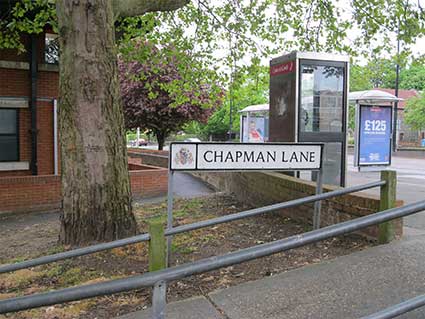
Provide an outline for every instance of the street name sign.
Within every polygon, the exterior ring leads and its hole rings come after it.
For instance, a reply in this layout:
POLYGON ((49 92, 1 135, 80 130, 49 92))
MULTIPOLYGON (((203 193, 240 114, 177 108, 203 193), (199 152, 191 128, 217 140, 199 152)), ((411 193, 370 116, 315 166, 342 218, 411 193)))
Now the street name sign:
POLYGON ((323 144, 301 143, 209 143, 172 143, 170 146, 170 170, 192 171, 197 170, 205 171, 232 170, 238 171, 245 170, 277 170, 281 171, 316 170, 320 170, 322 161, 323 144))

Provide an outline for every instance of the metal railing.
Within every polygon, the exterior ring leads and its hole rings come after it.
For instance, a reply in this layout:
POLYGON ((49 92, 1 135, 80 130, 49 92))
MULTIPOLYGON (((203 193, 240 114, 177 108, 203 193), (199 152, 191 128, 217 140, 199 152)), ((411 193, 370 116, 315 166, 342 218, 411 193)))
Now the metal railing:
POLYGON ((387 319, 394 318, 405 313, 409 312, 421 307, 425 306, 425 295, 421 295, 398 304, 394 305, 376 313, 362 318, 363 319, 387 319))
MULTIPOLYGON (((153 312, 154 318, 164 318, 166 284, 170 281, 196 274, 228 266, 291 249, 338 235, 343 234, 417 212, 425 208, 425 201, 397 209, 393 209, 340 224, 330 226, 314 231, 246 249, 220 256, 200 260, 196 262, 132 277, 95 284, 64 289, 56 291, 0 301, 0 313, 16 311, 65 302, 112 294, 140 288, 154 286, 153 303, 153 312)), ((366 184, 349 187, 263 207, 248 210, 237 213, 166 229, 163 235, 168 237, 181 233, 274 211, 320 201, 329 198, 381 186, 381 205, 383 192, 392 182, 383 176, 382 180, 366 184)), ((152 234, 143 234, 121 240, 95 245, 12 264, 0 266, 0 273, 8 272, 90 254, 127 245, 155 239, 151 238, 152 234)), ((391 177, 395 180, 395 174, 391 177)))
POLYGON ((0 314, 56 304, 129 291, 154 286, 153 307, 154 318, 164 318, 166 284, 171 281, 181 279, 193 275, 241 263, 247 261, 296 248, 336 236, 341 235, 410 215, 425 210, 425 200, 401 207, 390 209, 367 216, 362 217, 349 221, 329 226, 302 234, 245 249, 219 256, 208 258, 162 270, 126 278, 54 291, 9 299, 0 301, 0 314))
MULTIPOLYGON (((165 231, 165 235, 169 236, 206 227, 254 216, 261 214, 283 209, 294 207, 299 205, 311 203, 322 200, 328 199, 334 197, 386 185, 386 181, 382 180, 360 185, 358 185, 302 198, 248 210, 220 217, 189 224, 174 227, 165 231)), ((128 238, 72 250, 16 263, 4 265, 0 266, 0 274, 27 268, 76 257, 92 254, 98 252, 146 241, 150 239, 150 234, 142 234, 128 238)))

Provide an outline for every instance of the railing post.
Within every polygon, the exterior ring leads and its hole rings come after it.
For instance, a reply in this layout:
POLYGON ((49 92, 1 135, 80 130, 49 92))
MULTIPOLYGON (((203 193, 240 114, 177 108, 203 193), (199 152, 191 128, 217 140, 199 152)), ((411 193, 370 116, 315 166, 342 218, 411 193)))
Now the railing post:
POLYGON ((155 284, 153 289, 152 308, 152 319, 165 319, 166 296, 166 292, 167 288, 166 282, 162 281, 155 284))
MULTIPOLYGON (((320 228, 321 226, 321 201, 319 200, 320 201, 315 201, 314 206, 313 225, 313 229, 315 230, 320 228)), ((323 190, 323 172, 321 168, 317 173, 317 178, 316 191, 315 195, 319 195, 322 194, 323 190)))
POLYGON ((164 230, 163 225, 161 221, 150 221, 149 224, 149 232, 150 236, 149 247, 149 271, 155 271, 160 270, 166 268, 166 240, 164 234, 164 230))
MULTIPOLYGON (((394 208, 396 204, 396 186, 397 178, 396 171, 390 170, 381 171, 381 180, 387 181, 385 185, 381 186, 380 193, 380 212, 387 209, 394 208)), ((378 225, 379 227, 378 241, 382 244, 392 241, 395 237, 394 221, 389 221, 378 225)))

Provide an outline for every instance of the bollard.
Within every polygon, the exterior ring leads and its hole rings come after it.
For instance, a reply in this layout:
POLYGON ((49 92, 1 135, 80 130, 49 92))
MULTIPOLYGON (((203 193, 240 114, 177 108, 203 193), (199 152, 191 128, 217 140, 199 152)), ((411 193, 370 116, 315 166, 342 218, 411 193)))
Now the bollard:
MULTIPOLYGON (((396 171, 386 170, 381 172, 381 179, 386 181, 385 185, 381 186, 380 195, 380 206, 379 210, 382 211, 387 209, 394 208, 396 204, 396 188, 397 178, 396 171)), ((389 243, 390 241, 394 240, 395 236, 394 221, 389 221, 378 225, 379 227, 378 242, 381 244, 389 243)))
POLYGON ((164 235, 164 231, 163 224, 159 221, 150 221, 149 224, 149 232, 150 236, 149 247, 149 272, 160 270, 166 268, 166 240, 164 235))

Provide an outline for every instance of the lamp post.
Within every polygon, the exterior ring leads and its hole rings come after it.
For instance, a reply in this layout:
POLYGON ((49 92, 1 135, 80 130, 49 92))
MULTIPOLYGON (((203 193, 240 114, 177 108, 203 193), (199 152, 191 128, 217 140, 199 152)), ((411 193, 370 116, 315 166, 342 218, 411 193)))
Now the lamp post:
MULTIPOLYGON (((400 30, 400 20, 398 24, 397 37, 397 52, 396 69, 395 90, 395 95, 398 99, 399 93, 399 79, 400 67, 399 63, 400 53, 400 40, 399 36, 400 30)), ((397 152, 398 140, 397 136, 398 116, 398 102, 397 100, 394 104, 394 113, 393 134, 393 152, 397 152)))

